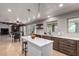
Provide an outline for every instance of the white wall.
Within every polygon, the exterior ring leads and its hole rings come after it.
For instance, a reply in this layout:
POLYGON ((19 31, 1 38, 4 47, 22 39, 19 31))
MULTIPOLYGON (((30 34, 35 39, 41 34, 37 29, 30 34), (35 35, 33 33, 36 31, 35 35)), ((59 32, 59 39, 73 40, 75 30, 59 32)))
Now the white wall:
MULTIPOLYGON (((51 21, 55 20, 59 20, 57 21, 58 25, 58 28, 56 32, 52 32, 52 36, 64 36, 68 37, 66 36, 71 37, 78 37, 79 39, 79 33, 69 33, 67 27, 67 19, 70 18, 75 17, 79 17, 79 11, 74 11, 76 12, 73 12, 65 14, 58 16, 55 17, 51 19, 51 21)), ((47 22, 50 21, 49 19, 43 22, 44 26, 44 29, 43 30, 39 30, 37 31, 38 33, 37 34, 41 33, 42 34, 44 32, 48 32, 47 27, 47 22)), ((42 22, 41 21, 41 23, 42 23, 42 22)))
MULTIPOLYGON (((52 33, 53 36, 58 36, 58 33, 61 33, 61 36, 66 36, 75 37, 79 37, 79 33, 68 33, 67 24, 67 19, 70 18, 75 17, 79 17, 79 11, 74 11, 76 12, 73 12, 65 14, 55 17, 56 20, 58 20, 58 28, 57 32, 52 33)), ((53 22, 53 19, 52 20, 53 22)))

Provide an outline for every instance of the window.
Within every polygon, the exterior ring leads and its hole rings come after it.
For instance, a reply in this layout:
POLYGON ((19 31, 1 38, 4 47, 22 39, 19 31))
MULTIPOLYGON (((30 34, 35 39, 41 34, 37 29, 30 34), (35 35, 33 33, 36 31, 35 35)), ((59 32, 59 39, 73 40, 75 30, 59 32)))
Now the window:
POLYGON ((71 33, 78 32, 79 32, 79 18, 71 18, 73 19, 68 19, 68 32, 73 32, 71 33))
POLYGON ((76 32, 76 23, 69 23, 69 30, 68 28, 69 32, 76 32))
POLYGON ((57 28, 57 21, 51 21, 53 22, 48 22, 47 26, 48 30, 49 33, 56 32, 57 28))

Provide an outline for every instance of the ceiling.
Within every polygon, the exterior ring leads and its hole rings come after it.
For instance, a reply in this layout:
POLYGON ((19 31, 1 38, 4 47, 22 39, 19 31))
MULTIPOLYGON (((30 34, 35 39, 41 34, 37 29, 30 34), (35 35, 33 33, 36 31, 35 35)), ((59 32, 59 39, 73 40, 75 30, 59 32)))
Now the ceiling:
MULTIPOLYGON (((37 17, 38 11, 38 3, 0 3, 0 21, 8 21, 15 22, 16 19, 19 18, 19 20, 23 22, 27 22, 28 21, 28 17, 29 17, 27 9, 28 9, 32 10, 30 12, 30 19, 31 17, 30 21, 33 21, 35 16, 36 17, 37 17), (8 9, 11 9, 12 11, 13 12, 8 12, 8 9)), ((79 10, 79 4, 77 3, 64 3, 63 7, 59 7, 59 5, 58 7, 59 3, 40 3, 40 12, 41 16, 39 17, 47 17, 48 15, 51 16, 55 16, 66 13, 77 10, 79 10)))

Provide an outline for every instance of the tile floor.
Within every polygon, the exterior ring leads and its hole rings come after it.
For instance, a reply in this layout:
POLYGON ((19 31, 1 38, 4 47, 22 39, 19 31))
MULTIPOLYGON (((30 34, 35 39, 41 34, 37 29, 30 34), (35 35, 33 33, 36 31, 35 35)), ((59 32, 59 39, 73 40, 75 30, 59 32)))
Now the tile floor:
MULTIPOLYGON (((23 56, 21 52, 21 42, 19 42, 13 43, 10 37, 8 36, 0 36, 0 56, 23 56)), ((51 57, 52 56, 68 56, 64 54, 54 50, 53 49, 51 57)))

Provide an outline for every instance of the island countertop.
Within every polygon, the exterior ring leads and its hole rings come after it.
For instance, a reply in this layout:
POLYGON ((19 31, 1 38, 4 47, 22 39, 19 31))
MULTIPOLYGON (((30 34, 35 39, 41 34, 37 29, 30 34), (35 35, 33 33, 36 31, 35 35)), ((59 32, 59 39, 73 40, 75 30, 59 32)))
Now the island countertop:
POLYGON ((36 37, 35 39, 32 39, 31 36, 22 36, 21 38, 34 44, 40 47, 42 47, 50 43, 53 43, 53 41, 41 38, 36 37))

